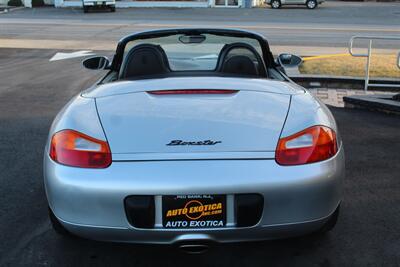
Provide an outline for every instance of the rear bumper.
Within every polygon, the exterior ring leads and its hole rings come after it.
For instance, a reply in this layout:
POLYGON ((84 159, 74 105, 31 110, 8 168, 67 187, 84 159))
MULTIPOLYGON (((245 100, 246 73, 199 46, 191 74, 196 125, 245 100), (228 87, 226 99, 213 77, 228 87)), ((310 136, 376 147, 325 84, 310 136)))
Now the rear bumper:
POLYGON ((145 243, 172 243, 188 239, 204 239, 220 242, 227 242, 274 239, 299 235, 316 230, 323 225, 339 204, 341 199, 341 183, 344 176, 344 155, 342 147, 335 157, 323 162, 305 165, 288 167, 279 166, 274 160, 207 160, 173 161, 115 162, 107 169, 95 170, 68 167, 57 164, 45 156, 44 172, 46 191, 50 207, 65 227, 73 233, 92 239, 111 241, 145 243), (152 229, 137 229, 129 224, 124 208, 124 199, 130 195, 153 195, 159 198, 163 195, 190 194, 222 194, 231 195, 243 193, 258 193, 264 197, 264 207, 261 219, 254 227, 234 228, 235 217, 233 209, 227 214, 229 227, 216 229, 189 229, 179 230, 162 228, 161 219, 161 207, 156 205, 156 226, 152 229))
POLYGON ((240 228, 209 229, 185 230, 145 229, 137 230, 129 228, 117 227, 101 227, 88 225, 74 224, 63 221, 59 219, 65 228, 76 235, 90 239, 102 241, 117 242, 151 244, 175 244, 195 242, 203 243, 223 243, 253 241, 272 240, 298 236, 310 233, 319 229, 326 223, 330 216, 311 221, 277 225, 258 225, 254 227, 240 228))
POLYGON ((88 2, 90 1, 85 1, 84 3, 83 1, 83 6, 115 6, 115 1, 92 1, 88 2))

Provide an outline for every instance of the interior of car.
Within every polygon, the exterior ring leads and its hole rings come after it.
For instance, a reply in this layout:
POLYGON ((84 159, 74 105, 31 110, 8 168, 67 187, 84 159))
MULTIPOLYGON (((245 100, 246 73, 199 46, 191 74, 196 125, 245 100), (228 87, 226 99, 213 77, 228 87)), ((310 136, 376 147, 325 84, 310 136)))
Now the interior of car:
POLYGON ((171 70, 168 58, 165 51, 160 45, 148 44, 140 44, 132 48, 127 54, 122 64, 119 74, 119 79, 130 79, 169 75, 174 76, 186 74, 187 75, 198 75, 201 71, 204 74, 214 73, 220 75, 233 75, 257 77, 265 77, 268 75, 261 57, 257 51, 250 45, 245 43, 233 43, 224 45, 219 54, 218 57, 215 69, 212 70, 200 71, 176 71, 171 70))
POLYGON ((273 58, 266 40, 260 36, 235 30, 224 30, 204 29, 198 30, 180 29, 178 30, 164 30, 144 34, 140 33, 128 36, 121 40, 118 47, 108 73, 99 83, 105 83, 120 80, 129 80, 152 79, 174 77, 228 77, 274 79, 284 81, 288 79, 273 58))

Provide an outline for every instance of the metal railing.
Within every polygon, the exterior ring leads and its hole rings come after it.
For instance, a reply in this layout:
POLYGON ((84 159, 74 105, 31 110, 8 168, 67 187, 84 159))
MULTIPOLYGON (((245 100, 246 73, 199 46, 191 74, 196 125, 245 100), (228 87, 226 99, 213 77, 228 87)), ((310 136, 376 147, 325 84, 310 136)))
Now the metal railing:
MULTIPOLYGON (((369 86, 380 87, 399 87, 400 89, 400 84, 390 84, 370 83, 370 73, 371 57, 373 40, 391 40, 400 41, 400 36, 353 36, 350 40, 349 48, 349 52, 352 56, 357 57, 366 57, 367 59, 365 70, 365 85, 364 90, 367 91, 369 86), (367 53, 363 54, 364 53, 354 53, 353 51, 354 47, 353 46, 354 42, 356 39, 363 40, 369 40, 367 53)), ((400 52, 398 53, 397 62, 397 66, 400 70, 400 52)))

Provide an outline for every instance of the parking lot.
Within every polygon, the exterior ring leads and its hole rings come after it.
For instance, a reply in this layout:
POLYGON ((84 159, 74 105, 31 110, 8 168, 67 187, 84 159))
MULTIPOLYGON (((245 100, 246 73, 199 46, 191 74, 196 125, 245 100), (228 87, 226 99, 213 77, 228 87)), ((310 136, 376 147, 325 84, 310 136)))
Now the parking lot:
MULTIPOLYGON (((262 34, 267 38, 275 53, 291 52, 304 56, 331 53, 346 53, 350 37, 358 34, 369 35, 398 35, 400 31, 400 5, 395 3, 355 2, 328 1, 315 10, 311 11, 299 6, 288 6, 279 10, 264 8, 245 9, 239 8, 148 8, 118 9, 116 13, 104 12, 92 12, 88 14, 84 14, 81 8, 49 8, 23 9, 0 15, 0 47, 18 47, 29 48, 36 47, 57 49, 61 47, 65 48, 93 50, 113 50, 117 41, 123 36, 134 32, 162 28, 201 27, 239 28, 257 32, 262 34)), ((397 48, 399 43, 387 41, 382 42, 376 41, 373 48, 397 48)), ((365 43, 356 46, 366 47, 365 43)))
POLYGON ((212 248, 209 252, 201 255, 187 255, 169 246, 148 246, 104 243, 77 239, 64 239, 54 234, 47 217, 47 204, 42 181, 42 156, 48 130, 52 120, 60 108, 74 95, 96 80, 102 74, 81 69, 80 59, 48 62, 56 51, 43 49, 4 49, 0 50, 0 243, 0 266, 115 266, 119 265, 142 266, 364 266, 400 266, 400 179, 398 167, 400 160, 400 117, 367 111, 332 108, 342 134, 346 153, 347 177, 344 183, 342 210, 337 226, 331 233, 322 238, 310 237, 276 241, 240 244, 227 244, 212 248))

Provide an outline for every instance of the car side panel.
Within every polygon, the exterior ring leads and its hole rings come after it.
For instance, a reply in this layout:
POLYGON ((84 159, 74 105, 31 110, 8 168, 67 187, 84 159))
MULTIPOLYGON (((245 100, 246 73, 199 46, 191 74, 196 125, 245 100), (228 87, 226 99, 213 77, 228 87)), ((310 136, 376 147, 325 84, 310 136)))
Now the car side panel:
POLYGON ((62 130, 67 129, 72 129, 86 134, 92 137, 96 138, 100 140, 106 140, 106 138, 99 119, 97 113, 95 99, 81 97, 80 95, 73 97, 70 102, 66 104, 62 110, 57 115, 52 124, 50 131, 50 136, 55 133, 62 130))
POLYGON ((291 101, 290 107, 286 121, 282 132, 280 137, 286 137, 296 133, 305 129, 312 126, 319 125, 323 125, 331 128, 337 132, 338 131, 336 123, 334 118, 332 114, 325 104, 324 104, 314 97, 311 93, 307 92, 306 94, 298 95, 293 95, 291 101))

